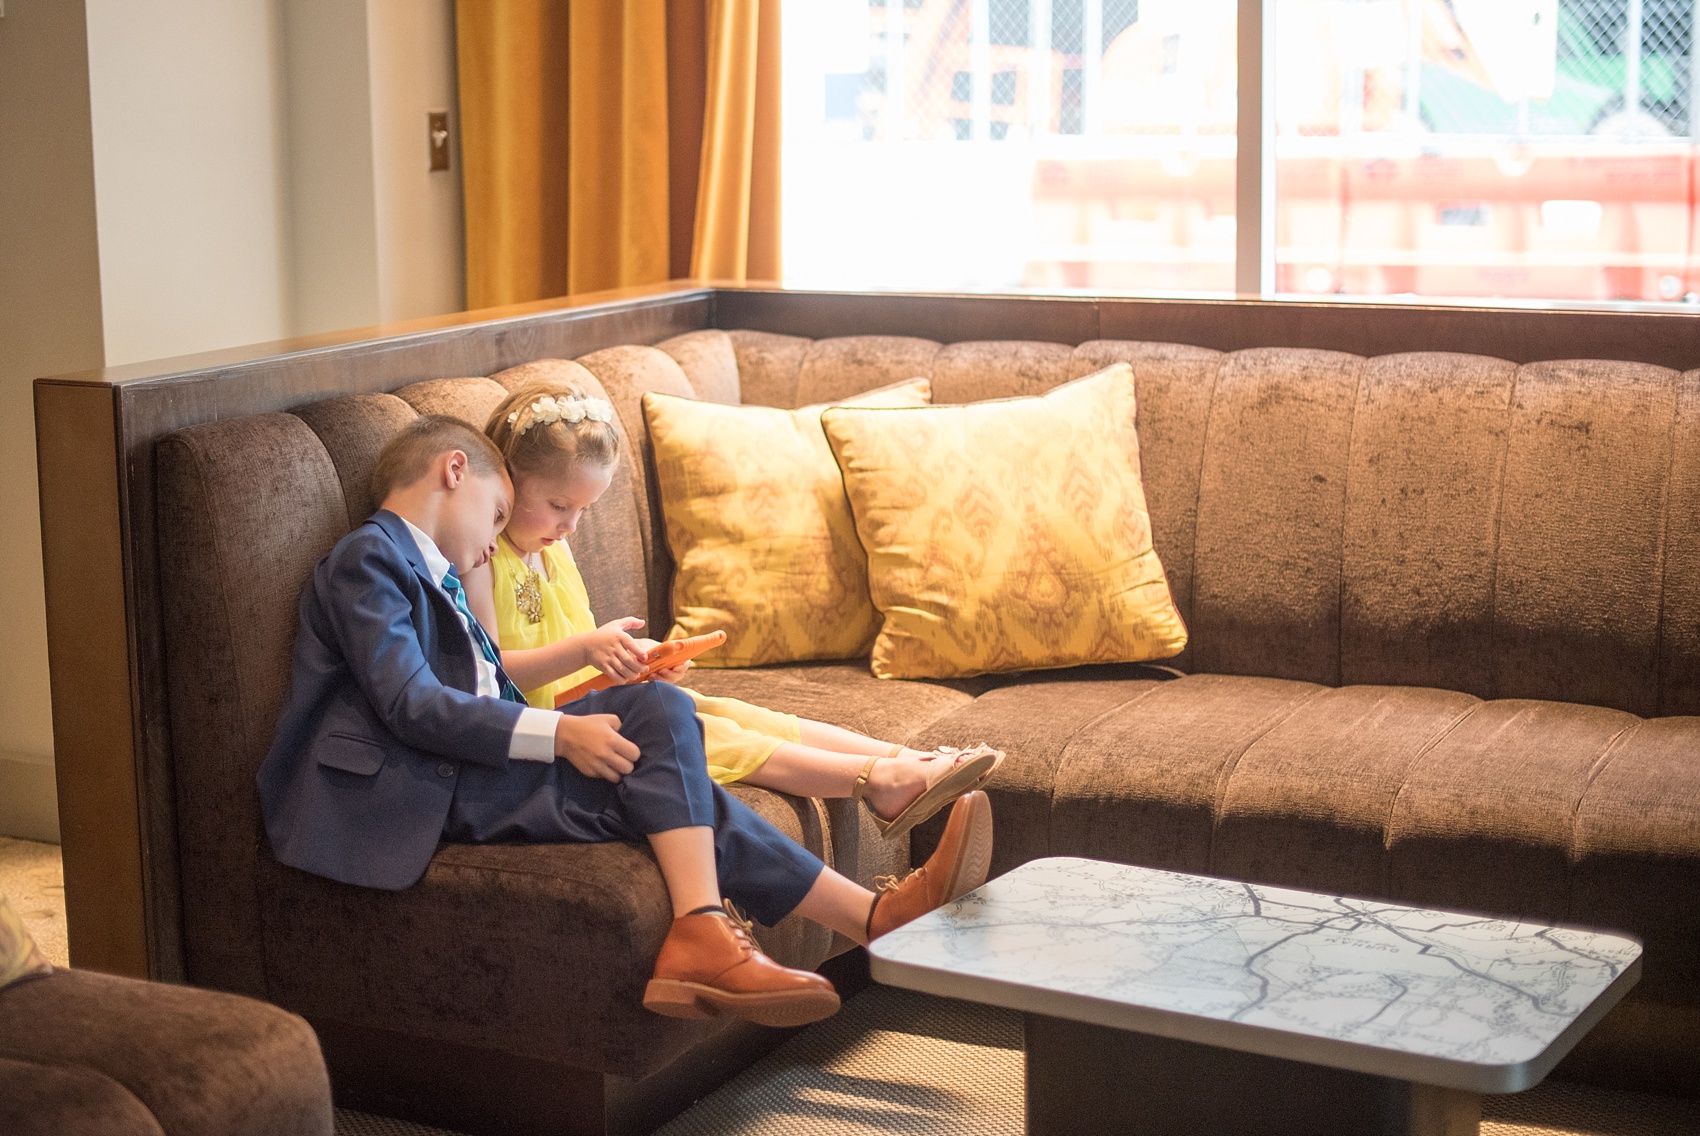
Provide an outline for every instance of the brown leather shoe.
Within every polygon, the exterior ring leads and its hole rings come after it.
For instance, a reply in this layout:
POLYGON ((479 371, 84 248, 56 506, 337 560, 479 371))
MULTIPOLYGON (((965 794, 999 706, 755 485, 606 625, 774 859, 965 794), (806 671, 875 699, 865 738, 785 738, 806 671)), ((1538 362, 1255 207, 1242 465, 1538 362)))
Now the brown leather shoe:
POLYGON ((798 1026, 826 1018, 839 1010, 840 999, 831 982, 817 973, 782 967, 756 948, 749 925, 727 901, 725 914, 706 912, 676 917, 664 942, 643 999, 645 1007, 661 1015, 691 1019, 728 1016, 776 1027, 798 1026))
POLYGON ((974 791, 965 794, 955 802, 938 848, 925 864, 900 881, 890 875, 877 880, 878 891, 868 924, 868 936, 871 941, 956 899, 984 883, 990 865, 993 843, 993 822, 990 802, 984 792, 974 791))

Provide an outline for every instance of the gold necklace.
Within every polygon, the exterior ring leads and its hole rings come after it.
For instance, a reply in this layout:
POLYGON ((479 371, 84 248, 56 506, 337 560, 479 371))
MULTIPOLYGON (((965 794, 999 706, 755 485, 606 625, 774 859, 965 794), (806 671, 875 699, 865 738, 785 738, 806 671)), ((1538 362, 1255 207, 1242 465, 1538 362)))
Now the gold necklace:
MULTIPOLYGON (((541 576, 538 570, 530 565, 524 554, 519 555, 520 562, 525 571, 516 581, 515 586, 516 607, 527 619, 530 624, 542 623, 543 617, 541 587, 541 576)), ((519 553, 518 549, 514 548, 515 553, 519 553)))

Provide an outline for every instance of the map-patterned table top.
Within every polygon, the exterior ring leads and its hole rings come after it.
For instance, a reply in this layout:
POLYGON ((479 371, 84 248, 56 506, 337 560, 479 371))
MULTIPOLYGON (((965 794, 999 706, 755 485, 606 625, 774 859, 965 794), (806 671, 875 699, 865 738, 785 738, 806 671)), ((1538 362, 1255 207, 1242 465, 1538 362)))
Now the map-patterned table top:
POLYGON ((1638 979, 1641 945, 1625 935, 1350 898, 1073 858, 1030 861, 946 907, 877 940, 870 949, 876 980, 927 992, 1179 1039, 1477 1092, 1515 1092, 1535 1084, 1638 979))

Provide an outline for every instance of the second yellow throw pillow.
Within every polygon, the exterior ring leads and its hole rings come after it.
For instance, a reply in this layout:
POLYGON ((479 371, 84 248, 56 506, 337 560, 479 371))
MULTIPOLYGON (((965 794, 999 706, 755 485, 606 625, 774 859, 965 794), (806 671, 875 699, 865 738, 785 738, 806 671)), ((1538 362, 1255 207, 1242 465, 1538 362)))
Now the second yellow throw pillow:
MULTIPOLYGON (((840 473, 821 427, 822 404, 791 410, 754 406, 730 406, 652 393, 643 398, 669 546, 678 568, 673 587, 674 638, 725 629, 728 643, 696 660, 699 665, 733 667, 788 661, 853 658, 866 655, 880 624, 869 597, 865 556, 857 537, 840 473)), ((925 407, 931 395, 928 379, 914 379, 864 393, 848 406, 925 407)))
POLYGON ((880 678, 947 678, 1094 663, 1145 661, 1175 656, 1188 638, 1153 545, 1140 470, 1132 369, 1124 362, 1036 397, 910 410, 830 408, 821 419, 843 472, 861 542, 867 550, 872 598, 884 621, 872 653, 873 671, 880 678))

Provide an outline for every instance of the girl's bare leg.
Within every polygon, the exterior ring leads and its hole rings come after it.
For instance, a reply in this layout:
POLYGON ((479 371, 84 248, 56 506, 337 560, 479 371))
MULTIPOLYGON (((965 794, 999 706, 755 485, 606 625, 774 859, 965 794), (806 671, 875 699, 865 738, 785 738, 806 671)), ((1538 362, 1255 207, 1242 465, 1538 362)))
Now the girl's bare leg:
POLYGON ((829 724, 806 719, 799 719, 800 740, 803 745, 819 749, 864 756, 885 755, 892 753, 893 744, 853 731, 829 724))
POLYGON ((831 869, 825 868, 795 911, 806 918, 841 933, 859 944, 867 944, 867 927, 875 895, 831 869))
POLYGON ((650 834, 648 839, 667 886, 675 919, 704 907, 719 907, 721 903, 712 828, 705 826, 691 826, 650 834))
MULTIPOLYGON (((864 738, 872 745, 865 754, 854 754, 795 743, 782 743, 763 765, 741 779, 748 783, 794 795, 828 798, 849 797, 869 756, 890 754, 893 746, 864 738)), ((894 817, 939 777, 950 770, 952 763, 933 754, 906 749, 891 760, 875 762, 864 798, 875 813, 884 819, 894 817)))

